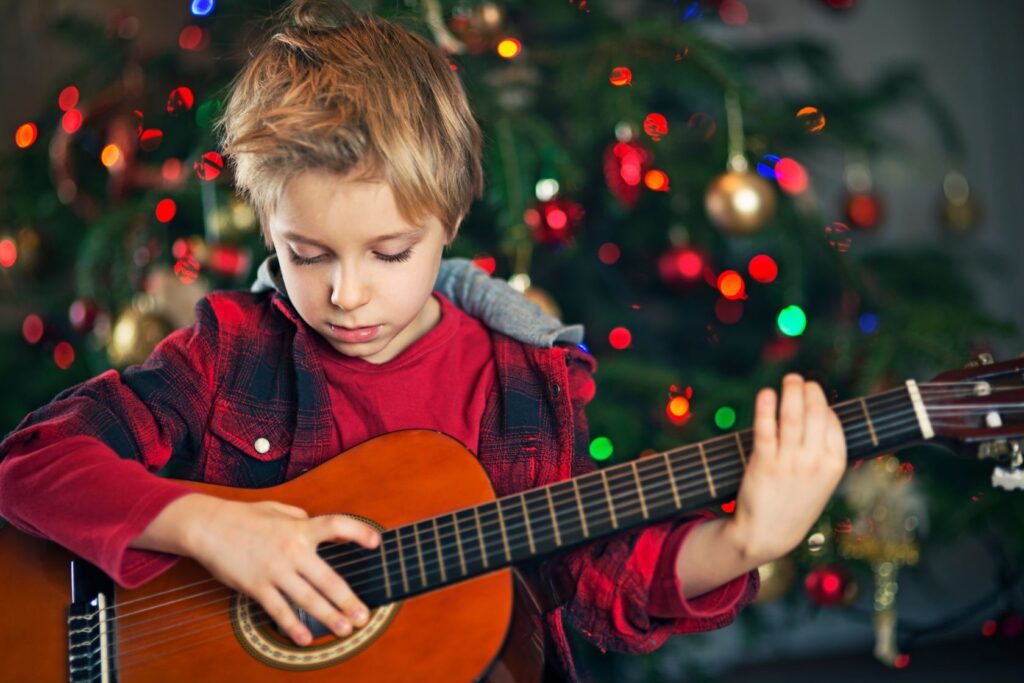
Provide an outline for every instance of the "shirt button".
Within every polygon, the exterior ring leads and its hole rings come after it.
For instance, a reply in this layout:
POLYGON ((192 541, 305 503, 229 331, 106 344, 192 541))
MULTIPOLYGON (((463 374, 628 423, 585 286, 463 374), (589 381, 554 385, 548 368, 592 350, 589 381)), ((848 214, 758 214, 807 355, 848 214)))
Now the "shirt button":
POLYGON ((558 383, 554 383, 551 388, 552 393, 555 397, 559 396, 561 389, 559 384, 558 383))
POLYGON ((254 443, 254 447, 257 453, 262 454, 266 454, 270 449, 270 442, 266 438, 260 437, 254 443))

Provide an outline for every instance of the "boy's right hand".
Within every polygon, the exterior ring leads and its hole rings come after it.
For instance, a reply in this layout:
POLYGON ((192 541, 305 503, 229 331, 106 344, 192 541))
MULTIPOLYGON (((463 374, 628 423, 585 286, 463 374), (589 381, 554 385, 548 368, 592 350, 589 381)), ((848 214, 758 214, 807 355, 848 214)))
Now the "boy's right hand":
POLYGON ((353 626, 362 627, 368 622, 369 612, 342 577, 316 553, 318 544, 329 541, 353 541, 367 548, 377 548, 381 535, 371 526, 344 515, 327 515, 311 518, 300 508, 271 501, 252 503, 236 502, 202 494, 189 494, 172 502, 157 517, 139 540, 145 537, 167 512, 178 521, 180 553, 193 557, 221 582, 252 597, 297 644, 306 645, 312 641, 312 634, 299 620, 289 600, 340 636, 351 633, 353 626))

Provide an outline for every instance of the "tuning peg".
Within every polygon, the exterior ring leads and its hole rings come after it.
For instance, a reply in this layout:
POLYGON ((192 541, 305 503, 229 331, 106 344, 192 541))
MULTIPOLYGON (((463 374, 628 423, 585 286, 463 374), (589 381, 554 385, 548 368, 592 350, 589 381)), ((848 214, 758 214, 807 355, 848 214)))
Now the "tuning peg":
POLYGON ((983 352, 978 354, 975 358, 969 361, 966 365, 966 367, 971 368, 987 365, 992 365, 995 363, 994 358, 991 353, 983 352))

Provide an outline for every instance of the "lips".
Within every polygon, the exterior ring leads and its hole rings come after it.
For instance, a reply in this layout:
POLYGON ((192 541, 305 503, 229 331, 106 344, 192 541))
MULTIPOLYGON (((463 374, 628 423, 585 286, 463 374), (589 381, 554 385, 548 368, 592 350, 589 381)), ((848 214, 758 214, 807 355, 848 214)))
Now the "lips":
POLYGON ((341 341, 348 343, 359 343, 369 341, 376 337, 379 332, 381 326, 379 325, 355 328, 336 326, 329 323, 330 330, 335 337, 341 341))

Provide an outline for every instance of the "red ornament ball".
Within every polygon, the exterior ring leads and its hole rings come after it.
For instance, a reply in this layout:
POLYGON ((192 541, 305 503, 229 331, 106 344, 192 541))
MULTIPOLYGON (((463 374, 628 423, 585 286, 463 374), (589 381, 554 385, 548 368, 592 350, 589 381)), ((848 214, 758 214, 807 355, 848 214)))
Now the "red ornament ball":
POLYGON ((852 583, 848 573, 841 565, 825 565, 813 569, 805 578, 804 585, 805 591, 811 601, 822 606, 841 604, 845 602, 852 583))
POLYGON ((566 198, 556 197, 549 200, 538 202, 524 213, 524 221, 528 225, 535 240, 542 244, 560 246, 571 242, 581 227, 585 209, 579 204, 566 198))

